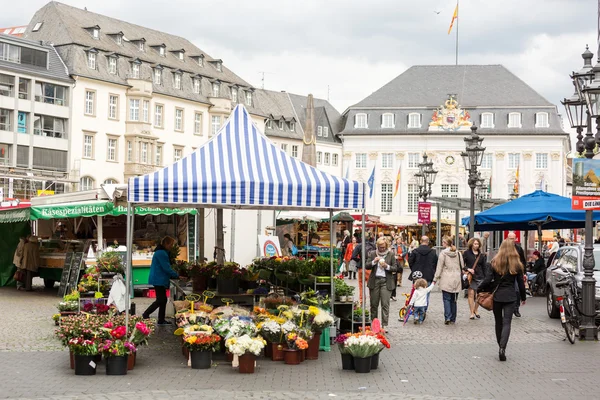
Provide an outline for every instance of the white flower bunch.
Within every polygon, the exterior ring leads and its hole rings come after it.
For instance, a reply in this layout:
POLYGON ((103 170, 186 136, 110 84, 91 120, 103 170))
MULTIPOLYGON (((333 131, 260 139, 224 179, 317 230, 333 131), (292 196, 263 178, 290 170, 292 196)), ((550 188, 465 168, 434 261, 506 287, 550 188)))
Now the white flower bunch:
POLYGON ((322 311, 315 316, 312 323, 313 327, 314 327, 321 330, 332 325, 334 321, 334 320, 330 315, 328 312, 322 311))
POLYGON ((248 352, 253 354, 257 356, 260 354, 266 343, 260 336, 255 337, 251 337, 246 334, 239 337, 232 337, 226 340, 226 346, 229 352, 235 355, 241 356, 248 352))
POLYGON ((367 335, 362 335, 358 336, 352 336, 347 339, 345 343, 345 348, 347 349, 348 353, 355 357, 363 358, 370 357, 375 354, 380 352, 383 347, 379 339, 373 336, 367 335))
POLYGON ((229 322, 229 328, 228 337, 235 336, 241 336, 246 334, 254 336, 257 332, 256 325, 252 322, 247 320, 243 320, 238 317, 232 317, 229 322))
POLYGON ((297 330, 297 325, 291 321, 286 321, 285 323, 281 325, 281 329, 284 333, 286 335, 297 330))
POLYGON ((269 334, 274 334, 272 335, 280 334, 281 332, 281 325, 275 321, 271 320, 267 320, 269 321, 264 322, 261 328, 261 330, 269 334))

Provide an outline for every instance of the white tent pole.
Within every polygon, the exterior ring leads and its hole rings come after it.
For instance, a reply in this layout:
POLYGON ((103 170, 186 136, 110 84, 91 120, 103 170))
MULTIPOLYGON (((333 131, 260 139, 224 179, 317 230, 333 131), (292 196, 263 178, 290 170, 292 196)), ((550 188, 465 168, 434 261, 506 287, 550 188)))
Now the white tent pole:
MULTIPOLYGON (((362 244, 361 253, 362 251, 361 258, 362 278, 361 276, 362 284, 362 300, 361 304, 362 312, 362 332, 365 333, 366 323, 366 317, 365 313, 366 297, 365 283, 366 281, 365 277, 366 271, 365 272, 366 244, 366 223, 365 208, 363 208, 362 213, 362 231, 361 240, 362 244)), ((363 185, 363 193, 364 191, 364 183, 363 185)))
POLYGON ((330 305, 332 314, 334 311, 335 293, 334 276, 334 272, 333 249, 334 243, 333 220, 333 212, 331 209, 329 213, 330 233, 330 276, 331 282, 330 280, 331 288, 330 305))
POLYGON ((126 337, 128 337, 129 320, 130 308, 130 285, 132 281, 132 256, 133 234, 133 205, 129 202, 127 203, 126 248, 127 246, 126 255, 125 278, 126 289, 125 304, 126 308, 125 321, 126 333, 126 337))
POLYGON ((231 222, 230 251, 229 258, 230 256, 230 261, 235 261, 235 246, 236 224, 236 210, 232 208, 231 215, 231 222))
POLYGON ((101 216, 97 216, 97 247, 96 251, 99 249, 104 250, 103 247, 103 217, 101 216))
POLYGON ((260 257, 260 245, 259 236, 261 235, 262 215, 260 210, 258 210, 257 213, 257 228, 256 247, 256 257, 260 257))
POLYGON ((216 224, 217 230, 216 234, 217 260, 216 260, 218 265, 224 265, 225 260, 224 255, 224 248, 223 225, 223 209, 219 207, 216 211, 216 224))

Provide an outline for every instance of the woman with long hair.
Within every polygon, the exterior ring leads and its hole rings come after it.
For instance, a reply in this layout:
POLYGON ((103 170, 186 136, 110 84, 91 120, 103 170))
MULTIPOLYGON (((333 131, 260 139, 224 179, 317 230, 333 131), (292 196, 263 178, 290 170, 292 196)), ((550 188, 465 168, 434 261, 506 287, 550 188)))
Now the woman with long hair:
POLYGON ((476 301, 475 297, 479 286, 486 276, 486 257, 481 250, 481 240, 478 238, 472 238, 468 241, 467 248, 463 254, 464 263, 463 268, 463 273, 469 274, 470 278, 470 284, 468 290, 468 301, 471 314, 470 319, 480 318, 480 315, 477 313, 479 305, 476 301))
POLYGON ((512 318, 517 299, 517 293, 520 293, 521 300, 521 304, 525 305, 526 301, 526 297, 523 277, 524 269, 517 251, 514 242, 510 240, 505 240, 502 243, 496 255, 492 260, 486 276, 479 287, 481 291, 491 291, 494 293, 493 298, 493 312, 495 320, 495 330, 498 346, 499 344, 499 361, 506 361, 506 356, 505 351, 510 334, 512 318), (519 292, 515 292, 515 283, 519 288, 519 292))
POLYGON ((446 242, 449 247, 441 252, 440 252, 434 279, 434 283, 437 283, 442 291, 444 309, 445 325, 455 324, 457 315, 457 299, 462 287, 462 283, 461 279, 464 262, 461 254, 454 245, 451 239, 446 239, 446 242))

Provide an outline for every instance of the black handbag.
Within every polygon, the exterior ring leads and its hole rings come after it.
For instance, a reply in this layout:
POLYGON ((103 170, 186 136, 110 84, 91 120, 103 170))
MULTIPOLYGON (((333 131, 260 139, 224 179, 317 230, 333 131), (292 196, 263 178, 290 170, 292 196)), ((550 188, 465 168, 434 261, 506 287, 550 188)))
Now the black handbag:
POLYGON ((459 256, 459 262, 461 274, 462 289, 464 290, 469 288, 470 287, 470 283, 468 278, 468 274, 463 273, 463 268, 464 268, 461 261, 462 259, 462 257, 459 253, 458 258, 459 256))

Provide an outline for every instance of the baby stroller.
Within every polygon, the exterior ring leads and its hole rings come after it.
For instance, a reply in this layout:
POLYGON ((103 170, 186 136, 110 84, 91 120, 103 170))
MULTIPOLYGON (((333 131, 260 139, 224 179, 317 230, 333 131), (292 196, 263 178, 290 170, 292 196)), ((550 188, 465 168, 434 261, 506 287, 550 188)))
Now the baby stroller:
POLYGON ((399 311, 399 319, 403 321, 410 307, 409 308, 410 301, 415 290, 414 286, 414 282, 418 279, 422 278, 422 274, 420 271, 416 271, 412 273, 411 278, 413 284, 412 284, 410 293, 402 293, 405 298, 405 304, 399 311))

